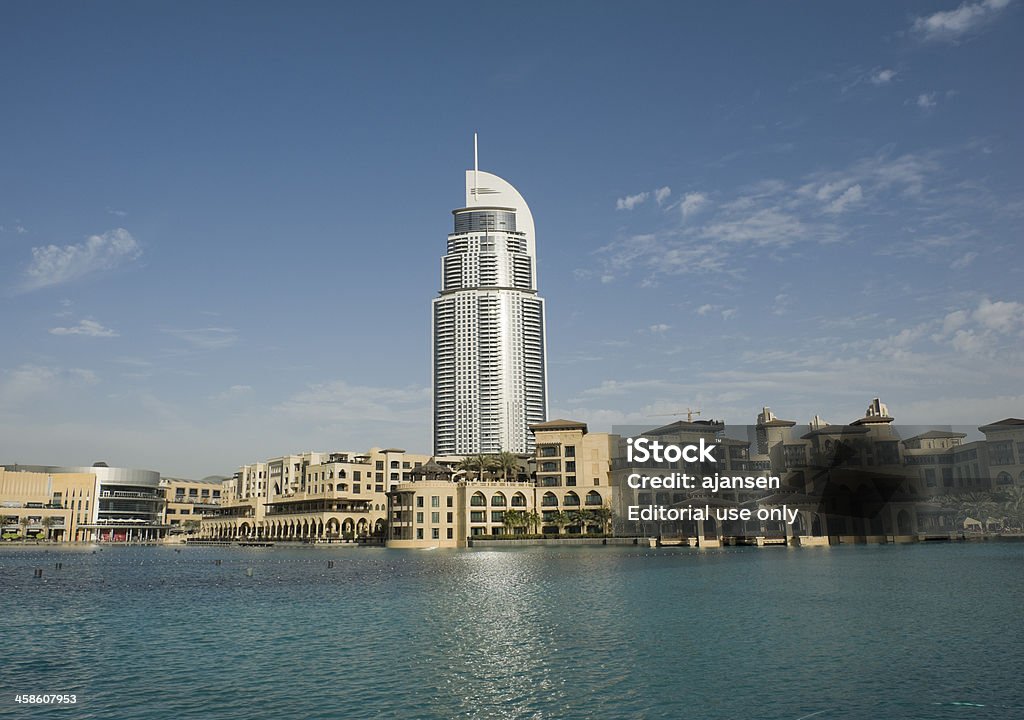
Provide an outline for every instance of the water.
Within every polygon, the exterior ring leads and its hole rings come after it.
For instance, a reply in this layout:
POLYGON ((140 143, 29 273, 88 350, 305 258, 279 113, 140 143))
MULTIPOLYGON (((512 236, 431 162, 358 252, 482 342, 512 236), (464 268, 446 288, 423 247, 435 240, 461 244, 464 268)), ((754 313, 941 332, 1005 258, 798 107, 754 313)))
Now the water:
POLYGON ((148 718, 692 718, 778 720, 857 718, 984 719, 1024 717, 1022 601, 1024 594, 1024 544, 940 545, 698 550, 596 547, 526 548, 491 551, 397 551, 363 548, 122 548, 52 550, 0 546, 0 638, 5 651, 0 670, 0 717, 148 718), (76 693, 76 707, 26 707, 13 703, 15 693, 76 693))

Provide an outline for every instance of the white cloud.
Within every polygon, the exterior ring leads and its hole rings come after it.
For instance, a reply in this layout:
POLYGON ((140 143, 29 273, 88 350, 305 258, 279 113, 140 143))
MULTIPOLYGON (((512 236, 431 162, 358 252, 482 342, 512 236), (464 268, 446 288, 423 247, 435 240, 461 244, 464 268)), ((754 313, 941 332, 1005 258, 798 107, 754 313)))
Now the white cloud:
POLYGON ((724 320, 728 320, 736 316, 738 309, 736 308, 728 308, 721 311, 721 316, 724 320))
POLYGON ((1000 333, 1010 333, 1024 325, 1024 304, 1016 302, 1007 302, 1001 301, 991 302, 987 299, 982 299, 973 315, 974 319, 987 329, 1000 333))
POLYGON ((838 214, 844 212, 849 205, 859 203, 863 198, 863 194, 861 185, 857 184, 846 189, 840 196, 836 198, 825 208, 825 212, 832 214, 838 214))
POLYGON ((974 260, 978 257, 978 253, 974 252, 967 252, 950 263, 950 268, 956 270, 961 270, 966 268, 972 264, 974 260))
POLYGON ((161 331, 178 338, 199 350, 214 350, 229 347, 235 344, 238 339, 237 333, 233 328, 207 327, 208 328, 185 329, 165 329, 161 331))
POLYGON ((236 384, 231 386, 226 390, 211 396, 210 399, 217 401, 226 401, 249 395, 253 388, 249 385, 236 384))
POLYGON ((748 214, 738 214, 709 223, 701 229, 700 234, 702 238, 732 243, 748 243, 760 246, 787 246, 808 235, 808 229, 798 217, 780 207, 772 206, 758 209, 748 214))
POLYGON ((1024 337, 1024 303, 1012 301, 991 301, 987 298, 982 298, 975 309, 963 309, 948 313, 942 321, 941 329, 931 339, 938 343, 948 340, 951 347, 958 352, 992 358, 1008 349, 1019 348, 1024 337))
POLYGON ((430 388, 413 387, 397 388, 355 386, 341 380, 327 383, 312 385, 279 405, 276 410, 305 424, 359 426, 367 422, 421 424, 429 420, 432 395, 430 388))
POLYGON ((704 316, 713 311, 718 307, 710 304, 705 304, 697 308, 695 312, 700 316, 704 316))
POLYGON ((616 210, 630 210, 646 201, 649 196, 649 192, 643 192, 638 194, 624 197, 617 200, 616 205, 616 210))
POLYGON ((1000 11, 1010 4, 1010 0, 984 0, 975 3, 965 2, 953 10, 937 12, 927 16, 917 17, 910 28, 927 40, 938 40, 955 41, 967 33, 980 27, 991 20, 1000 11))
POLYGON ((137 259, 142 253, 141 247, 128 231, 121 227, 98 235, 91 236, 83 243, 64 246, 49 245, 31 248, 32 260, 25 272, 25 279, 22 290, 32 290, 57 285, 100 271, 112 269, 123 263, 137 259))
POLYGON ((772 311, 773 314, 779 316, 787 314, 788 311, 791 304, 791 299, 789 295, 785 293, 780 293, 775 296, 772 311))
POLYGON ((655 200, 660 207, 668 198, 671 194, 671 189, 667 185, 656 190, 654 194, 655 200))
MULTIPOLYGON (((738 189, 730 198, 720 191, 723 200, 712 203, 704 192, 686 193, 672 207, 679 206, 681 215, 678 225, 609 242, 595 253, 599 264, 592 277, 610 276, 621 282, 636 273, 635 281, 642 287, 653 286, 666 277, 707 273, 723 273, 741 277, 748 272, 754 257, 776 261, 788 253, 801 253, 800 245, 839 243, 864 232, 865 226, 888 214, 895 203, 907 204, 909 198, 918 214, 908 218, 906 232, 883 243, 875 242, 876 252, 896 253, 902 237, 910 237, 916 251, 921 243, 948 242, 927 229, 936 214, 949 211, 950 206, 940 204, 941 172, 938 152, 891 156, 888 149, 836 171, 808 173, 791 183, 773 177, 738 189), (869 207, 872 213, 857 217, 856 224, 843 216, 858 207, 869 207)), ((943 257, 946 263, 968 250, 952 238, 943 257)))
POLYGON ((897 74, 896 70, 888 69, 880 69, 873 73, 870 78, 870 82, 875 85, 885 85, 891 82, 897 74))
POLYGON ((57 335, 80 335, 90 337, 117 337, 118 333, 112 329, 104 327, 101 323, 91 319, 83 319, 77 325, 70 327, 56 327, 49 330, 50 334, 57 335))
POLYGON ((970 314, 967 310, 959 310, 947 314, 944 319, 942 328, 941 335, 947 335, 960 328, 968 322, 970 314))
POLYGON ((658 324, 650 325, 645 331, 655 334, 663 334, 672 328, 669 324, 660 323, 658 324))
POLYGON ((35 365, 25 364, 13 369, 0 369, 0 415, 6 410, 11 410, 24 404, 29 405, 36 403, 42 398, 60 395, 68 390, 93 386, 100 381, 93 371, 80 368, 67 369, 35 365))
POLYGON ((935 107, 937 103, 936 98, 936 93, 932 92, 933 93, 923 93, 917 96, 916 100, 916 104, 919 108, 927 110, 935 107))
POLYGON ((680 204, 680 207, 683 218, 690 217, 696 213, 708 203, 707 197, 704 193, 698 192, 694 192, 685 194, 680 204))

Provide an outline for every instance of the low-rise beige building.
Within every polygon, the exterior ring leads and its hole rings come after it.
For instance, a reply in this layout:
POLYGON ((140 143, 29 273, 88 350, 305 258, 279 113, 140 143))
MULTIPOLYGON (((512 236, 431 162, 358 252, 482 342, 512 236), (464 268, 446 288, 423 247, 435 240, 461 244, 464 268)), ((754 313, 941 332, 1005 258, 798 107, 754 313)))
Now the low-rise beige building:
POLYGON ((3 537, 10 540, 17 537, 48 538, 64 541, 149 542, 164 538, 167 527, 163 521, 163 493, 159 486, 160 477, 157 471, 115 467, 99 462, 89 467, 65 467, 38 465, 0 465, 0 521, 3 525, 3 537))
POLYGON ((86 473, 55 473, 6 470, 0 466, 0 521, 3 539, 35 539, 68 542, 89 539, 89 533, 78 526, 90 523, 95 503, 96 476, 86 473))
POLYGON ((615 491, 610 484, 610 458, 614 436, 604 433, 589 433, 586 424, 568 420, 556 420, 531 426, 535 439, 535 477, 525 481, 504 481, 492 474, 452 471, 459 458, 443 458, 443 462, 431 461, 414 472, 411 481, 402 483, 390 493, 388 547, 403 548, 432 547, 466 547, 473 539, 542 533, 549 536, 605 532, 610 524, 615 491))
POLYGON ((387 493, 409 477, 413 470, 427 462, 429 456, 411 453, 397 448, 373 448, 365 453, 343 452, 310 452, 273 458, 264 462, 242 466, 232 479, 226 482, 221 506, 203 519, 200 536, 211 539, 327 541, 345 541, 372 536, 385 537, 387 521, 387 493))
POLYGON ((204 516, 211 514, 219 508, 222 499, 224 478, 216 475, 200 480, 194 480, 164 477, 159 481, 164 493, 164 503, 165 523, 173 533, 185 527, 198 529, 199 524, 204 516))

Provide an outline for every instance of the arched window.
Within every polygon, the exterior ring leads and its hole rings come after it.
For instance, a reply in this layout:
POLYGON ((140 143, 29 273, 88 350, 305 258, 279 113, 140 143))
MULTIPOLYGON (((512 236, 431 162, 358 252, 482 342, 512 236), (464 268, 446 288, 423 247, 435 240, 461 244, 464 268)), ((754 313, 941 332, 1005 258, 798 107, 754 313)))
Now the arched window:
POLYGON ((598 506, 602 505, 603 501, 602 497, 600 493, 596 491, 591 491, 587 494, 585 502, 587 506, 598 506))
POLYGON ((511 507, 526 507, 526 498, 522 493, 518 492, 512 496, 511 501, 511 507))
POLYGON ((491 501, 491 507, 506 507, 506 498, 504 494, 499 492, 492 496, 491 501))
POLYGON ((1009 485, 1013 483, 1012 477, 1006 472, 1000 472, 996 479, 996 485, 1009 485))
POLYGON ((580 500, 578 495, 574 492, 569 491, 564 497, 563 500, 563 505, 570 507, 578 507, 580 504, 580 500))
POLYGON ((482 492, 478 491, 471 496, 470 506, 485 507, 487 504, 486 499, 482 492))
POLYGON ((557 507, 558 503, 557 497, 551 492, 546 492, 542 498, 542 506, 547 507, 557 507))

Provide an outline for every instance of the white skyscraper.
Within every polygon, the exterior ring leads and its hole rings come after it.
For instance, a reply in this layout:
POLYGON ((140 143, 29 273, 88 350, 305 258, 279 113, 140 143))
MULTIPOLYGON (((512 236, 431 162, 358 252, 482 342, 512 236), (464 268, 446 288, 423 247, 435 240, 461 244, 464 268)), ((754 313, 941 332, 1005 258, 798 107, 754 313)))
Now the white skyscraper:
POLYGON ((518 191, 502 178, 474 169, 466 172, 466 207, 454 210, 454 232, 448 235, 446 255, 441 260, 441 293, 433 301, 434 452, 438 455, 533 451, 534 440, 528 426, 547 420, 547 404, 544 300, 537 295, 534 223, 530 209, 518 191))

